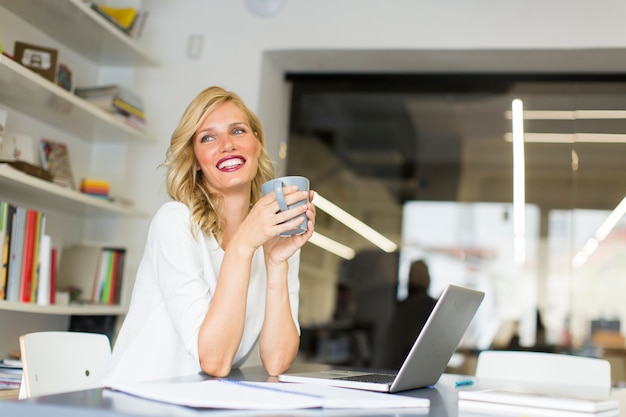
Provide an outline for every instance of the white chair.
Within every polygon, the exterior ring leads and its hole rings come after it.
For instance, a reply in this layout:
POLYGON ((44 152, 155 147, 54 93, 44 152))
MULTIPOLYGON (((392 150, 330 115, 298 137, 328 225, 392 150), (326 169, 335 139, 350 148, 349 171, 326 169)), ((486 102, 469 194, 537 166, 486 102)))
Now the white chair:
POLYGON ((87 389, 101 386, 101 381, 103 377, 111 356, 111 347, 108 337, 102 334, 64 331, 46 331, 30 333, 20 336, 20 348, 23 367, 23 377, 19 397, 24 398, 87 389))
POLYGON ((475 376, 482 382, 487 381, 499 384, 506 382, 539 385, 554 385, 574 387, 582 387, 590 389, 611 390, 611 374, 610 363, 603 359, 563 354, 525 351, 507 351, 490 350, 480 352, 477 361, 475 376))

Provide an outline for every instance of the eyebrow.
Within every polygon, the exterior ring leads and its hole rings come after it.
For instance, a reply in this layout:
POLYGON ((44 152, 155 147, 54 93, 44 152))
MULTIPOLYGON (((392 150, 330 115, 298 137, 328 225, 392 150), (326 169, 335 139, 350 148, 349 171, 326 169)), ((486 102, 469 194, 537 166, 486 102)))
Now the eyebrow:
MULTIPOLYGON (((228 123, 228 128, 231 129, 238 126, 243 126, 247 127, 251 129, 250 125, 246 122, 244 121, 240 121, 238 122, 233 122, 229 124, 228 123)), ((203 133, 211 132, 215 130, 217 130, 212 127, 210 127, 197 131, 196 135, 203 133)))

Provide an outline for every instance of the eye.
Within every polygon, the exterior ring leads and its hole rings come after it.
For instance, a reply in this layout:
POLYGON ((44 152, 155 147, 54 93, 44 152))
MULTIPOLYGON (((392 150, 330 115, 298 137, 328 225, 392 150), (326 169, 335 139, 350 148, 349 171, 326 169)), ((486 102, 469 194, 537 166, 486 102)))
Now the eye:
POLYGON ((239 135, 247 133, 245 132, 247 131, 243 128, 239 127, 235 128, 234 128, 232 132, 233 135, 239 135))
POLYGON ((210 142, 215 140, 215 137, 214 137, 210 135, 205 135, 200 137, 200 142, 203 143, 210 142))

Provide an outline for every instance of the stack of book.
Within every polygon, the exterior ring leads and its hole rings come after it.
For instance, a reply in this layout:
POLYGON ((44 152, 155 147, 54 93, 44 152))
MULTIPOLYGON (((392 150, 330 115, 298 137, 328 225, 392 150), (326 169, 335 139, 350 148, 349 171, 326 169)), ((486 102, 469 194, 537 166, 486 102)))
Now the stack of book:
POLYGON ((75 94, 94 105, 110 113, 120 117, 126 123, 138 129, 145 129, 145 117, 143 101, 140 97, 125 87, 115 84, 88 87, 79 87, 75 88, 75 94))
POLYGON ((104 199, 109 200, 110 189, 110 185, 108 181, 90 178, 86 178, 81 181, 80 187, 80 191, 85 194, 95 197, 104 199))
POLYGON ((46 217, 43 212, 33 209, 15 205, 6 201, 0 201, 0 247, 2 251, 2 264, 0 270, 0 300, 47 305, 53 303, 54 289, 56 253, 52 247, 50 236, 46 234, 46 217))
POLYGON ((4 359, 0 360, 0 398, 16 398, 20 387, 23 370, 21 359, 14 357, 4 359))
POLYGON ((59 287, 64 288, 79 288, 81 292, 79 301, 97 304, 119 304, 121 292, 126 249, 122 247, 111 247, 87 244, 79 244, 65 248, 62 254, 59 270, 59 287))

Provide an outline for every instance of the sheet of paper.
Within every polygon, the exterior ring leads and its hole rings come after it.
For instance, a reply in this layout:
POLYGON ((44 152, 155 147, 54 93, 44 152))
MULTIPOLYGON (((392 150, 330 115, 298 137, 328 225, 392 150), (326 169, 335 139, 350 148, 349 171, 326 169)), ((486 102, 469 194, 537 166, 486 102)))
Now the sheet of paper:
POLYGON ((166 383, 144 382, 111 384, 108 388, 136 396, 156 401, 199 408, 244 409, 273 409, 331 408, 335 409, 348 408, 405 408, 410 407, 429 408, 429 399, 411 397, 395 394, 388 394, 308 384, 286 384, 262 382, 245 382, 219 379, 185 383, 166 383))
POLYGON ((619 402, 607 399, 590 399, 578 398, 574 396, 555 395, 534 393, 511 392, 493 389, 486 390, 467 390, 459 391, 459 409, 471 410, 490 409, 504 411, 519 411, 541 413, 541 415, 558 415, 562 412, 569 413, 585 413, 592 415, 608 411, 610 415, 619 415, 619 402))

